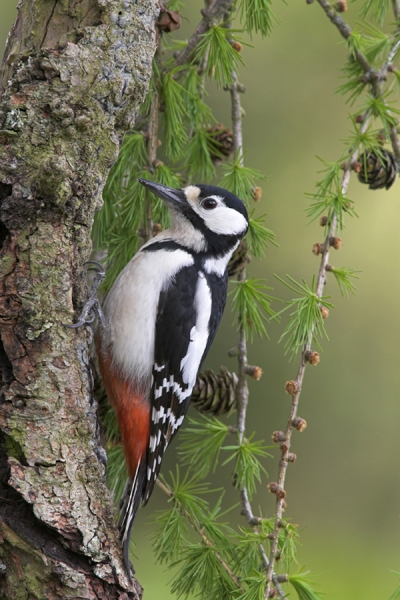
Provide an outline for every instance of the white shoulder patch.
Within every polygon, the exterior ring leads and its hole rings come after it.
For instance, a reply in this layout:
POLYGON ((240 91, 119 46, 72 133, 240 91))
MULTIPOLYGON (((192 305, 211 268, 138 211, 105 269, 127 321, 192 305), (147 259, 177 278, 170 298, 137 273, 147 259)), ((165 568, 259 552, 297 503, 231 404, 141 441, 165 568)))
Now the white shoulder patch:
POLYGON ((191 392, 196 380, 198 369, 207 344, 209 333, 209 324, 211 313, 212 303, 211 291, 204 275, 200 272, 196 287, 194 303, 197 315, 195 324, 190 333, 190 341, 186 356, 181 360, 182 379, 189 387, 191 392))
POLYGON ((238 211, 222 204, 214 209, 208 211, 202 208, 197 209, 198 213, 203 219, 208 228, 215 233, 225 235, 239 235, 244 234, 248 226, 248 223, 245 217, 238 211))

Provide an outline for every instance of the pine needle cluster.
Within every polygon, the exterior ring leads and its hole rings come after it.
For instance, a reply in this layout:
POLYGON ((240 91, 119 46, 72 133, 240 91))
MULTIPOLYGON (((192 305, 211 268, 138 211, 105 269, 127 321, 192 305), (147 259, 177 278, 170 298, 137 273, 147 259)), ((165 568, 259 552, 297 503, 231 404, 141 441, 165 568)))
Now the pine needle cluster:
MULTIPOLYGON (((117 162, 112 169, 103 194, 104 206, 95 219, 94 244, 104 254, 107 265, 106 291, 143 242, 169 224, 169 215, 163 203, 151 195, 136 181, 139 176, 177 189, 197 180, 217 183, 243 199, 249 207, 254 198, 254 190, 263 174, 243 164, 243 153, 222 146, 217 123, 207 102, 206 84, 213 79, 221 89, 233 87, 238 68, 243 65, 241 33, 268 35, 275 20, 269 0, 239 0, 229 4, 231 12, 213 20, 182 64, 179 58, 187 49, 186 43, 178 40, 168 33, 160 33, 159 46, 154 61, 150 92, 142 108, 134 130, 125 136, 117 162), (230 27, 235 11, 241 28, 230 27), (222 162, 222 176, 218 178, 216 166, 222 162)), ((178 598, 193 595, 200 598, 254 600, 264 598, 266 586, 266 556, 270 549, 276 519, 260 517, 247 526, 232 527, 224 521, 223 492, 210 489, 207 478, 218 469, 229 471, 228 476, 239 490, 246 489, 250 500, 266 480, 267 445, 251 436, 241 436, 221 419, 203 417, 189 420, 186 430, 181 433, 180 460, 185 469, 183 477, 179 468, 159 482, 166 495, 166 508, 157 515, 153 543, 157 561, 175 568, 171 590, 178 598)), ((325 162, 307 211, 310 220, 322 217, 327 237, 334 224, 343 229, 347 218, 357 216, 354 205, 343 190, 343 169, 356 168, 357 157, 372 152, 379 156, 397 124, 398 111, 390 95, 400 75, 393 66, 393 76, 384 93, 380 93, 359 58, 369 62, 374 73, 380 73, 389 55, 392 63, 398 56, 399 29, 392 35, 385 34, 380 27, 390 7, 389 0, 364 0, 362 15, 374 18, 379 25, 365 24, 346 39, 350 57, 342 73, 346 80, 338 90, 352 105, 365 93, 357 114, 352 116, 352 129, 343 153, 334 164, 325 162)), ((322 339, 327 339, 322 310, 334 308, 328 297, 317 293, 315 277, 309 286, 305 280, 300 283, 288 276, 288 280, 277 277, 295 295, 277 315, 271 308, 273 299, 263 279, 245 278, 234 282, 231 293, 236 321, 242 323, 246 338, 252 339, 255 334, 267 338, 266 323, 290 310, 289 319, 281 338, 292 357, 312 339, 320 350, 322 339)), ((274 582, 281 571, 300 600, 320 600, 308 571, 290 572, 296 566, 297 527, 281 518, 278 537, 278 552, 280 560, 274 582)), ((108 442, 108 481, 117 501, 125 484, 126 473, 113 410, 109 409, 103 418, 108 442)), ((268 244, 275 244, 274 235, 265 225, 265 216, 256 216, 252 210, 247 241, 248 251, 257 258, 262 257, 268 244)), ((343 295, 354 294, 356 271, 348 267, 326 269, 336 280, 343 295)), ((173 1, 166 4, 170 10, 182 11, 184 3, 173 1)))
MULTIPOLYGON (((221 87, 229 88, 234 82, 233 76, 244 62, 241 52, 240 31, 227 26, 225 21, 213 23, 201 37, 186 64, 176 64, 175 56, 185 48, 170 35, 162 34, 154 62, 150 92, 141 110, 136 129, 125 136, 118 159, 112 170, 104 191, 104 208, 96 217, 94 237, 95 245, 106 254, 107 270, 106 291, 140 245, 156 232, 168 226, 168 213, 160 200, 154 198, 136 181, 139 176, 177 189, 195 180, 213 182, 233 192, 249 206, 258 182, 265 177, 256 170, 243 165, 242 153, 222 147, 220 133, 227 125, 217 123, 207 102, 206 84, 212 79, 221 87), (222 176, 218 182, 216 166, 222 162, 222 176)), ((186 475, 179 470, 159 482, 166 494, 166 508, 157 515, 153 546, 157 560, 176 568, 171 590, 179 597, 197 593, 202 598, 225 598, 254 597, 255 589, 262 588, 256 577, 261 562, 260 544, 269 547, 268 528, 262 519, 257 531, 250 527, 234 531, 223 519, 221 491, 210 493, 207 477, 218 468, 225 469, 237 488, 246 487, 250 497, 266 475, 264 462, 269 455, 263 441, 232 435, 231 428, 220 419, 204 417, 200 420, 189 419, 187 428, 179 435, 182 443, 178 453, 186 475)), ((245 279, 234 283, 232 301, 236 319, 244 319, 246 336, 266 336, 266 323, 274 313, 271 307, 272 298, 263 280, 245 279)), ((124 488, 126 473, 114 411, 108 406, 102 415, 108 441, 108 482, 117 502, 124 488)), ((244 31, 269 33, 273 18, 268 0, 246 2, 246 10, 242 11, 244 31)), ((258 216, 251 210, 247 252, 261 258, 269 244, 275 244, 273 232, 265 226, 265 216, 258 216)), ((290 539, 295 538, 289 526, 282 530, 282 552, 288 565, 292 560, 290 539)), ((265 573, 260 577, 265 588, 265 573)))
MULTIPOLYGON (((391 152, 385 148, 397 131, 399 110, 396 106, 393 92, 397 77, 394 62, 399 55, 400 36, 398 27, 392 34, 385 33, 381 26, 390 7, 390 1, 365 0, 359 14, 363 18, 370 16, 377 21, 378 25, 364 21, 345 38, 349 51, 349 58, 343 70, 345 83, 339 86, 338 93, 347 96, 347 100, 352 106, 358 99, 359 105, 356 114, 349 115, 352 127, 348 137, 344 142, 346 147, 335 163, 320 159, 323 164, 322 177, 316 182, 316 192, 305 194, 312 201, 305 211, 312 222, 320 217, 326 236, 335 228, 344 229, 346 218, 357 216, 354 203, 347 195, 347 186, 344 182, 344 171, 351 169, 365 173, 363 177, 367 183, 373 183, 368 178, 368 157, 373 156, 382 167, 388 163, 384 155, 391 152), (389 78, 388 66, 395 77, 389 78)), ((333 308, 328 296, 315 296, 315 277, 310 288, 304 280, 301 284, 289 277, 290 284, 278 277, 278 280, 297 294, 278 315, 290 308, 294 309, 290 314, 289 321, 281 338, 285 340, 286 351, 293 357, 297 351, 303 349, 310 339, 314 339, 317 349, 321 349, 321 338, 327 337, 321 313, 322 308, 333 308)), ((327 266, 327 277, 332 273, 342 295, 355 294, 354 279, 358 278, 357 271, 349 267, 336 268, 327 266)), ((387 186, 391 172, 379 187, 387 186)), ((393 164, 399 164, 400 157, 393 157, 393 164)), ((340 16, 336 22, 340 31, 340 16)))
POLYGON ((328 297, 316 295, 316 280, 314 276, 310 287, 305 280, 300 284, 288 275, 287 277, 290 283, 277 276, 277 279, 288 288, 299 296, 287 302, 287 306, 275 316, 279 316, 285 311, 289 309, 294 309, 290 314, 289 321, 280 339, 281 340, 286 339, 285 345, 286 353, 290 353, 292 358, 295 356, 298 350, 303 348, 310 341, 312 335, 316 347, 320 350, 322 349, 320 341, 323 337, 328 339, 321 308, 332 309, 333 305, 328 301, 328 297))

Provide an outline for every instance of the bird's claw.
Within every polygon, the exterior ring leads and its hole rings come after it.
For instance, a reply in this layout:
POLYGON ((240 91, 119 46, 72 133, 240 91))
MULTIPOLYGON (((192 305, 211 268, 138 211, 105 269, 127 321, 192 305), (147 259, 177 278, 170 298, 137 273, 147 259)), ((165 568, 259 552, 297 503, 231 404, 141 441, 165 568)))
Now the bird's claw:
POLYGON ((89 293, 89 297, 82 310, 77 322, 73 324, 63 324, 66 328, 75 329, 83 325, 93 323, 97 315, 103 327, 107 327, 107 322, 99 301, 97 297, 97 292, 98 288, 104 279, 105 277, 105 271, 102 265, 98 262, 94 260, 89 260, 83 264, 86 265, 95 265, 87 270, 93 270, 97 273, 89 293))

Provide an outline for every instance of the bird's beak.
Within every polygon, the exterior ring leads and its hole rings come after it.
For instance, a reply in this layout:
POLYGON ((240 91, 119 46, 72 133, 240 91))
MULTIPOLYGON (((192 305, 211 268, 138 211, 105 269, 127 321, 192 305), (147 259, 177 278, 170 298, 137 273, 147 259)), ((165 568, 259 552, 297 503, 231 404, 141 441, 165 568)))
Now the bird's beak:
POLYGON ((138 178, 139 183, 140 183, 150 191, 165 201, 170 207, 175 208, 181 209, 187 202, 186 197, 183 190, 179 190, 175 189, 150 181, 144 179, 138 178))

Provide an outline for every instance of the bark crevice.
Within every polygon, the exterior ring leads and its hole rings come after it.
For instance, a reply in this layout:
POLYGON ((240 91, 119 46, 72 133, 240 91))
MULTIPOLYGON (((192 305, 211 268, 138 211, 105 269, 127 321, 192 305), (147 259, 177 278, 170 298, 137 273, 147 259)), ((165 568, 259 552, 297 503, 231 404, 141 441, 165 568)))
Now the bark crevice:
POLYGON ((101 192, 125 131, 133 126, 140 103, 147 92, 155 46, 155 22, 159 9, 158 0, 138 0, 135 4, 119 0, 54 0, 20 0, 18 16, 8 40, 0 74, 0 497, 0 535, 4 541, 0 546, 0 597, 17 600, 32 597, 47 599, 67 597, 138 599, 142 593, 139 583, 129 584, 125 573, 111 498, 105 484, 105 453, 100 438, 90 365, 89 348, 92 335, 88 327, 78 331, 66 330, 61 323, 73 322, 74 308, 83 304, 87 287, 81 274, 91 251, 90 233, 95 211, 101 207, 101 192))
POLYGON ((63 537, 54 530, 46 525, 35 516, 32 505, 25 501, 21 495, 9 484, 11 473, 9 461, 9 453, 6 449, 8 444, 4 436, 1 432, 0 437, 0 520, 6 524, 9 528, 27 542, 31 543, 35 548, 44 552, 48 557, 74 567, 78 564, 80 569, 87 573, 93 573, 93 565, 82 555, 71 551, 63 545, 63 537))

